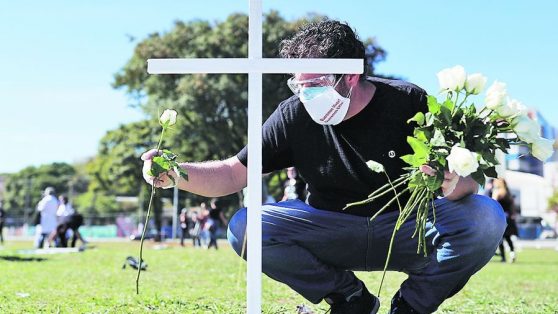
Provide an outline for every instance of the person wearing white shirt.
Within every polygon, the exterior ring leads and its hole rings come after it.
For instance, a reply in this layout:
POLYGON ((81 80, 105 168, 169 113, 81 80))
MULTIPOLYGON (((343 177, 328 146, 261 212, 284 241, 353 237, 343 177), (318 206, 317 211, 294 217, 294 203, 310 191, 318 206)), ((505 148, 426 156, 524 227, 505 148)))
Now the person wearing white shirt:
POLYGON ((42 248, 44 244, 44 240, 48 237, 51 232, 56 229, 58 221, 57 220, 57 212, 59 204, 58 200, 55 196, 55 190, 51 187, 47 187, 44 191, 44 196, 38 204, 37 209, 41 216, 39 230, 37 233, 38 237, 36 244, 36 248, 42 248))
POLYGON ((69 203, 68 198, 68 197, 64 195, 60 195, 59 198, 59 204, 58 209, 56 214, 60 223, 64 218, 65 217, 69 216, 75 213, 75 211, 71 204, 69 203))

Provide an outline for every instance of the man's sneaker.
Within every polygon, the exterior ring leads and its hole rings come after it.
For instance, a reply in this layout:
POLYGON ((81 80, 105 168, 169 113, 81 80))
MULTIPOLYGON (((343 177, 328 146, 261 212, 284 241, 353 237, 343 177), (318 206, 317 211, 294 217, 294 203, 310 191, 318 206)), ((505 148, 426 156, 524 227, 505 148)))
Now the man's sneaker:
POLYGON ((391 303, 391 308, 389 312, 389 314, 419 314, 419 312, 412 308, 403 298, 400 291, 399 289, 393 297, 391 303))
POLYGON ((346 300, 344 296, 337 294, 332 294, 325 298, 326 302, 331 305, 330 312, 332 314, 373 314, 377 313, 380 306, 380 302, 378 298, 370 293, 365 286, 362 282, 362 289, 351 296, 346 300))

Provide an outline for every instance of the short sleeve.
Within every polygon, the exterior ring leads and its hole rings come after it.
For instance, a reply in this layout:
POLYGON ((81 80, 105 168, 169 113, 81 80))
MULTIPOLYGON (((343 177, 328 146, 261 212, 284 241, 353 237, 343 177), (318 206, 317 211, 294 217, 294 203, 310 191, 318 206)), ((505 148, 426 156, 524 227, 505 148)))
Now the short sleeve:
MULTIPOLYGON (((277 108, 265 122, 262 131, 262 166, 263 174, 277 170, 283 169, 292 165, 292 155, 288 144, 287 127, 286 121, 282 112, 283 106, 279 105, 277 108)), ((243 165, 247 166, 248 162, 248 150, 246 145, 237 155, 237 157, 243 165)))
POLYGON ((425 113, 428 112, 427 100, 428 94, 424 90, 419 88, 416 92, 417 95, 416 100, 417 98, 416 107, 416 111, 425 113))

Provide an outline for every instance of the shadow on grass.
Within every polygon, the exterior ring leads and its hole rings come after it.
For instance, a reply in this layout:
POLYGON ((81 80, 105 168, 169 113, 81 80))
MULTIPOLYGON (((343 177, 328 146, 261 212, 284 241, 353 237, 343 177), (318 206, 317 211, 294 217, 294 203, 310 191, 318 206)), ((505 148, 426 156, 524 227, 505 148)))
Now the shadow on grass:
POLYGON ((31 257, 11 256, 0 256, 0 260, 3 260, 13 262, 42 262, 47 260, 46 258, 38 257, 31 257))

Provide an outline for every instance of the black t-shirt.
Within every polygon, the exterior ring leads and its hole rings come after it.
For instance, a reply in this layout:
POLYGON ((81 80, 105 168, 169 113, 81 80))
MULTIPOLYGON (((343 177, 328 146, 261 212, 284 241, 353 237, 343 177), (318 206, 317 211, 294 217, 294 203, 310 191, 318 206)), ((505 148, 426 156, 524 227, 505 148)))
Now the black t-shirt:
MULTIPOLYGON (((413 134, 413 126, 406 122, 419 111, 426 112, 426 92, 417 86, 403 81, 374 78, 368 78, 376 87, 376 91, 370 103, 356 115, 334 126, 319 125, 312 120, 297 97, 294 96, 282 102, 264 124, 262 149, 263 169, 265 173, 293 166, 307 183, 307 202, 315 208, 332 211, 341 211, 346 204, 362 200, 373 191, 387 183, 387 179, 384 173, 375 173, 368 169, 365 162, 372 160, 383 164, 392 181, 405 172, 402 168, 408 166, 399 157, 413 152, 405 139, 413 134)), ((394 196, 391 192, 369 204, 347 208, 342 212, 362 216, 371 216, 394 196)), ((247 166, 247 146, 236 155, 243 164, 247 166)), ((395 202, 386 211, 398 209, 395 202)), ((400 199, 403 206, 408 196, 400 199)))

